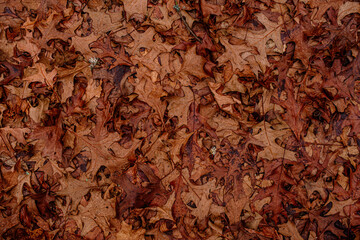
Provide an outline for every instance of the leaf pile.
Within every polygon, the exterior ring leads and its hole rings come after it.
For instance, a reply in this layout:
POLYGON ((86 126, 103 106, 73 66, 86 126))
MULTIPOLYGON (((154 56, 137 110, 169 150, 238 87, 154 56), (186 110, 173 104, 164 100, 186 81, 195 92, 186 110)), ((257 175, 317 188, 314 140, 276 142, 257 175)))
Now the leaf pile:
POLYGON ((0 6, 0 233, 2 239, 262 239, 359 239, 360 233, 360 107, 359 2, 340 0, 243 0, 50 0, 42 1, 20 0, 2 0, 0 6))

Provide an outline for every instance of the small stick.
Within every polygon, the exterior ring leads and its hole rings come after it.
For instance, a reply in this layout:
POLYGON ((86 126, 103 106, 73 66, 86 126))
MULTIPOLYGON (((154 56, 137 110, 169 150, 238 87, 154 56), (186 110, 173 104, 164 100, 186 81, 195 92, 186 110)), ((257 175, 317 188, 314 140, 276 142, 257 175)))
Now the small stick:
POLYGON ((188 24, 185 17, 182 15, 180 7, 177 2, 177 0, 175 0, 175 3, 174 8, 180 17, 185 26, 188 31, 198 42, 202 43, 202 41, 192 30, 188 24))

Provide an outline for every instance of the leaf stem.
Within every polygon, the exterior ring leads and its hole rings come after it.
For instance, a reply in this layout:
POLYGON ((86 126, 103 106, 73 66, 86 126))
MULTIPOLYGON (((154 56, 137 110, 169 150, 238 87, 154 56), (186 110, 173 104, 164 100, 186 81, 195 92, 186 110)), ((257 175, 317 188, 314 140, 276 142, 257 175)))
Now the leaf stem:
POLYGON ((175 0, 175 3, 174 8, 180 17, 180 18, 184 24, 189 33, 199 42, 202 43, 202 41, 192 30, 188 24, 185 17, 182 15, 180 7, 178 4, 177 0, 175 0))

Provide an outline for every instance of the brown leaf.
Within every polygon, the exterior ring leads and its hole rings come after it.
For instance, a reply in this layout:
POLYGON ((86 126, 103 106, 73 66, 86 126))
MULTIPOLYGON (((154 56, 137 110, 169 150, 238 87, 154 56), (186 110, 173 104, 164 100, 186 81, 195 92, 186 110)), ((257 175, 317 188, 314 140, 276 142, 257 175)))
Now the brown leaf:
POLYGON ((55 193, 60 196, 69 196, 71 200, 71 206, 69 210, 70 211, 76 210, 77 207, 81 200, 90 190, 96 186, 94 183, 92 183, 89 179, 85 179, 88 181, 81 181, 76 179, 69 176, 62 178, 59 181, 61 185, 61 189, 55 193))
POLYGON ((74 35, 74 33, 68 32, 62 32, 57 30, 56 26, 62 19, 62 15, 61 15, 56 12, 52 11, 48 18, 44 21, 37 23, 37 27, 41 33, 42 36, 36 41, 39 47, 44 48, 51 50, 51 48, 49 48, 48 43, 51 40, 56 39, 60 39, 66 42, 68 39, 74 35))
POLYGON ((128 21, 130 19, 133 17, 141 17, 141 18, 145 17, 145 16, 147 12, 147 1, 145 0, 134 1, 128 0, 124 0, 124 9, 126 13, 126 17, 128 21), (141 16, 138 16, 139 15, 141 16))
MULTIPOLYGON (((126 174, 120 175, 116 171, 112 178, 112 180, 121 187, 126 195, 122 200, 117 199, 117 205, 116 212, 118 218, 122 218, 123 213, 127 210, 133 208, 141 208, 147 205, 153 206, 157 206, 165 204, 161 195, 165 195, 165 192, 161 186, 158 178, 153 172, 149 166, 145 165, 140 165, 132 168, 133 170, 138 171, 135 173, 141 175, 146 178, 144 184, 148 186, 145 188, 141 186, 141 183, 135 184, 131 182, 129 178, 126 174), (156 197, 158 194, 160 198, 160 202, 157 201, 156 197)), ((131 173, 130 169, 127 171, 131 173)))
POLYGON ((92 34, 90 35, 85 37, 75 36, 71 38, 72 42, 72 45, 70 46, 74 47, 75 51, 79 51, 88 61, 91 58, 96 56, 96 54, 90 49, 89 45, 94 42, 98 39, 98 36, 94 34, 92 34))
POLYGON ((9 72, 7 76, 3 79, 2 80, 0 84, 2 85, 6 85, 7 84, 13 80, 17 78, 21 78, 23 74, 23 68, 20 66, 12 64, 8 62, 0 62, 0 67, 1 65, 0 72, 2 73, 7 71, 9 72))
POLYGON ((48 86, 52 89, 56 80, 54 79, 57 74, 57 72, 54 68, 51 72, 47 73, 49 72, 45 69, 47 68, 44 64, 40 63, 39 63, 35 65, 35 68, 33 68, 26 73, 23 80, 26 81, 30 82, 28 83, 35 82, 40 82, 48 86))
POLYGON ((121 45, 119 53, 115 52, 111 45, 110 38, 106 37, 102 39, 99 39, 95 42, 91 44, 91 48, 98 49, 101 51, 95 50, 97 53, 97 57, 100 58, 108 58, 115 59, 115 61, 110 63, 114 66, 121 65, 131 66, 132 64, 123 47, 121 45))
POLYGON ((211 4, 209 3, 205 0, 201 0, 201 5, 202 15, 203 13, 204 17, 208 17, 211 14, 217 15, 221 15, 221 7, 218 5, 211 4))
POLYGON ((91 196, 89 201, 84 204, 80 204, 78 208, 80 212, 79 216, 73 217, 77 222, 79 226, 82 226, 81 231, 81 235, 84 236, 90 232, 94 227, 99 226, 104 232, 106 237, 109 233, 110 229, 109 223, 109 219, 115 217, 115 198, 109 199, 103 199, 100 191, 91 192, 91 196))
POLYGON ((326 1, 312 0, 290 1, 282 0, 236 1, 232 0, 166 1, 41 0, 4 0, 0 5, 0 237, 6 239, 207 239, 353 239, 359 234, 359 196, 360 107, 360 60, 358 39, 359 5, 357 1, 330 0, 326 1))

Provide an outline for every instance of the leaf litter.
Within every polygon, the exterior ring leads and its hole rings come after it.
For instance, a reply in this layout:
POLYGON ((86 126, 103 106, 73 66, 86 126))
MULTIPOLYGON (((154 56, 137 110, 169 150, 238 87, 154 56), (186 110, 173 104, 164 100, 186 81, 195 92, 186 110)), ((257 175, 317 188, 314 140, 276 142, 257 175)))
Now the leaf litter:
POLYGON ((0 239, 166 239, 360 239, 359 157, 360 143, 360 68, 359 41, 360 5, 358 1, 276 0, 237 1, 233 0, 73 0, 41 1, 16 0, 0 2, 0 239))

